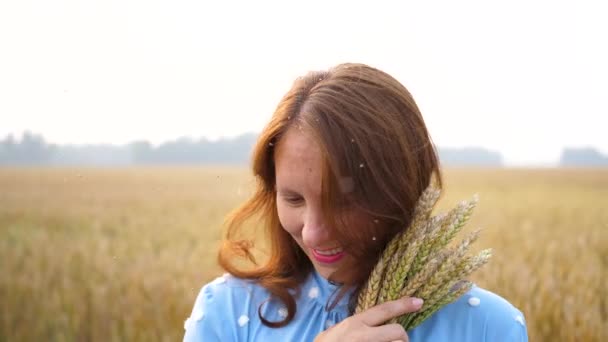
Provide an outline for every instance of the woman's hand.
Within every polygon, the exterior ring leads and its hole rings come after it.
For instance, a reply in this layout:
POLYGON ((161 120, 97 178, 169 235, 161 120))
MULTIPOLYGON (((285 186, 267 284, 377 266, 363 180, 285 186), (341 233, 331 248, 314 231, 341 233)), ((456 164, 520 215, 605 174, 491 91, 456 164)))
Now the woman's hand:
POLYGON ((359 341, 382 342, 401 341, 408 342, 409 339, 405 330, 399 323, 382 325, 386 321, 404 314, 414 312, 420 309, 422 305, 422 300, 417 298, 402 298, 400 299, 383 303, 346 319, 320 334, 315 338, 314 342, 332 342, 359 341))

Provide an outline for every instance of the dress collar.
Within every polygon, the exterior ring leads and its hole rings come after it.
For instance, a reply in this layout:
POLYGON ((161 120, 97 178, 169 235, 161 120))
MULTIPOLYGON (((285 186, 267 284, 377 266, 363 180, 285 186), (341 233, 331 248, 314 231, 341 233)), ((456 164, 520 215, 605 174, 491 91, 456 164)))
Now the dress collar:
MULTIPOLYGON (((341 284, 334 283, 323 277, 315 269, 308 275, 307 279, 303 285, 301 296, 306 300, 313 300, 324 307, 329 307, 338 294, 342 286, 341 284)), ((334 308, 342 310, 347 307, 353 291, 351 287, 339 301, 334 308)))

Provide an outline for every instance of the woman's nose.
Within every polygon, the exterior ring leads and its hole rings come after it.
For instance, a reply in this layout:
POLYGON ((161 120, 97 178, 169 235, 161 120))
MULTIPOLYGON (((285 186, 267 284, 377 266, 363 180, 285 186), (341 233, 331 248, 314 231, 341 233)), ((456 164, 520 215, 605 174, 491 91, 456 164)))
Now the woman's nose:
POLYGON ((310 211, 306 215, 302 232, 302 238, 305 245, 309 247, 323 247, 329 240, 329 233, 325 224, 325 220, 323 219, 323 215, 319 212, 315 211, 315 212, 310 211))

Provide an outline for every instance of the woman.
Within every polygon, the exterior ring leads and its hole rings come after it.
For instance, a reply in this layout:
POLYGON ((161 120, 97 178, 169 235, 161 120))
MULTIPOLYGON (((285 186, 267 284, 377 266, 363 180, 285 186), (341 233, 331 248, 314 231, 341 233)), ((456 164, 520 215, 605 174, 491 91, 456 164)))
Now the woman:
POLYGON ((258 181, 256 193, 228 219, 227 232, 219 256, 219 263, 228 273, 203 287, 196 301, 190 318, 186 321, 184 341, 314 341, 528 341, 522 313, 502 298, 476 286, 455 302, 442 308, 416 328, 406 332, 399 324, 383 324, 390 319, 420 309, 422 302, 416 298, 405 298, 384 303, 352 316, 357 294, 387 243, 410 223, 416 201, 432 181, 440 188, 441 178, 437 154, 418 108, 408 91, 390 75, 363 64, 341 64, 327 71, 310 73, 298 79, 280 102, 272 118, 260 136, 253 153, 253 171, 258 181), (252 268, 236 262, 238 256, 253 261, 253 245, 242 236, 250 222, 265 228, 269 253, 268 261, 252 268))

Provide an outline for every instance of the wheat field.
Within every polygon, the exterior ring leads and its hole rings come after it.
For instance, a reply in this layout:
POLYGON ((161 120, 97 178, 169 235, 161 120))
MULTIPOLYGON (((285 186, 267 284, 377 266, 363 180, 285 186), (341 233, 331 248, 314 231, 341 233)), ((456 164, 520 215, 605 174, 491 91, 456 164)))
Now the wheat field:
MULTIPOLYGON (((230 167, 170 167, 107 169, 0 168, 0 341, 177 341, 183 337, 183 323, 201 286, 222 272, 214 262, 224 216, 249 194, 253 183, 246 169, 230 167)), ((439 203, 439 211, 477 193, 481 201, 466 229, 481 228, 485 229, 475 248, 495 248, 492 261, 472 277, 476 283, 505 297, 525 313, 530 341, 608 341, 607 284, 608 252, 608 170, 578 169, 447 169, 445 173, 444 195, 439 203)))

